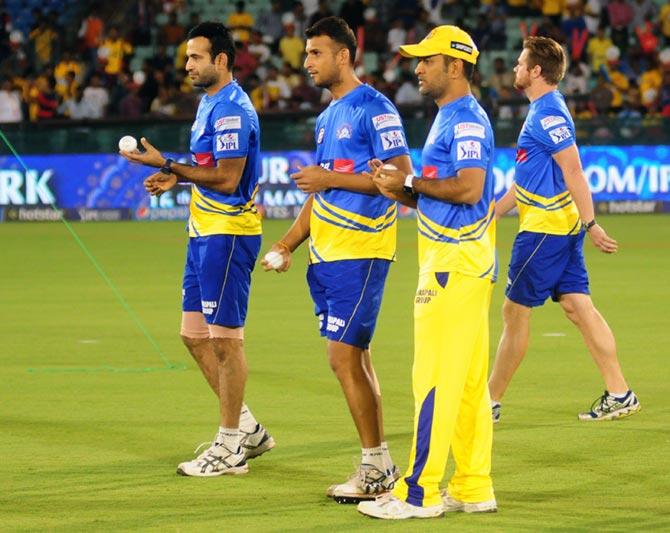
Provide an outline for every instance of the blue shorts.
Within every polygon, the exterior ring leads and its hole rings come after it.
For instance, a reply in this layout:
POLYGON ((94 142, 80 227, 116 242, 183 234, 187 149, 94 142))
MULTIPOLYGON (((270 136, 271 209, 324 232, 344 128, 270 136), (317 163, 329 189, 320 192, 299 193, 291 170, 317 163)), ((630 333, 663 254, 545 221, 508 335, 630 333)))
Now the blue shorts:
POLYGON ((188 245, 186 262, 183 280, 183 294, 182 311, 202 312, 208 324, 213 324, 230 327, 240 327, 244 325, 246 316, 249 296, 251 275, 261 246, 261 235, 213 235, 202 237, 190 237, 188 245))
POLYGON ((344 260, 312 264, 308 267, 307 280, 315 307, 315 313, 319 318, 320 333, 329 339, 365 349, 368 348, 373 335, 381 304, 385 282, 391 262, 383 259, 363 259, 361 260, 344 260))
POLYGON ((576 293, 589 294, 589 282, 583 254, 583 244, 585 232, 566 236, 529 232, 518 233, 513 246, 505 295, 516 303, 530 307, 541 306, 550 295, 555 302, 563 294, 576 293))

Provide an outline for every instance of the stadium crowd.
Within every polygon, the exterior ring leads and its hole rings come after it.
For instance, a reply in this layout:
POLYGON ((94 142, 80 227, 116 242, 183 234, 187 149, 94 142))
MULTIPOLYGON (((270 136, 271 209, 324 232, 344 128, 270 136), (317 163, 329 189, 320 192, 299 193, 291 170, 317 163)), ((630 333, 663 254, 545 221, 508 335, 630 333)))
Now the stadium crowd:
MULTIPOLYGON (((399 57, 398 46, 419 41, 438 24, 452 23, 471 33, 482 54, 471 87, 488 112, 497 119, 524 117, 526 106, 513 86, 513 69, 525 35, 551 36, 565 47, 571 62, 562 85, 575 117, 614 116, 632 118, 653 115, 670 116, 670 0, 481 0, 475 3, 450 0, 349 0, 257 1, 219 8, 219 19, 233 31, 236 42, 235 74, 259 112, 318 110, 327 104, 330 95, 314 86, 303 70, 304 30, 322 17, 339 14, 355 31, 359 41, 356 70, 361 79, 390 97, 401 108, 426 106, 417 88, 413 62, 399 57)), ((212 0, 139 1, 126 13, 114 13, 107 4, 65 1, 0 0, 0 123, 60 119, 136 118, 145 116, 192 117, 199 98, 184 70, 187 31, 218 7, 212 0), (78 10, 67 9, 76 3, 78 10)))

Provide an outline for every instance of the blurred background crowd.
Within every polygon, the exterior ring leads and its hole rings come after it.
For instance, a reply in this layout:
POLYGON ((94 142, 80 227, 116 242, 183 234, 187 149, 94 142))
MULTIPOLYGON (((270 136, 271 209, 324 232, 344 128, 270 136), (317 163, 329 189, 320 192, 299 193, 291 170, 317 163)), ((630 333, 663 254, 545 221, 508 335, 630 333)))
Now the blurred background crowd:
POLYGON ((481 52, 472 88, 491 116, 499 120, 522 118, 527 110, 525 99, 513 86, 513 70, 525 35, 551 36, 565 47, 570 63, 562 87, 576 118, 670 116, 670 0, 483 0, 467 2, 456 0, 251 0, 238 2, 203 0, 89 2, 74 0, 0 0, 0 123, 45 120, 159 117, 192 118, 202 92, 192 87, 184 69, 187 31, 200 21, 213 20, 225 23, 233 32, 237 47, 234 74, 260 113, 314 112, 329 104, 329 93, 313 86, 303 70, 304 30, 323 16, 338 15, 346 19, 360 41, 355 67, 360 78, 390 97, 402 110, 431 107, 418 92, 413 63, 398 56, 398 45, 420 41, 437 24, 456 24, 471 33, 481 52))

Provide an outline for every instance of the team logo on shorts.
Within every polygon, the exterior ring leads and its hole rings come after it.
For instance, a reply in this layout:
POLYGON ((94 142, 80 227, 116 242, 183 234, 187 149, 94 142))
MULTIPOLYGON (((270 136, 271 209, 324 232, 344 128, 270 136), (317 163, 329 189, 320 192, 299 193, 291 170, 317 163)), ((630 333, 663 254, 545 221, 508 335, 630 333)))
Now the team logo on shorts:
POLYGON ((324 129, 323 127, 319 129, 317 136, 317 141, 316 139, 317 144, 321 144, 323 141, 325 133, 325 127, 324 129))
POLYGON ((238 133, 227 133, 216 136, 216 143, 217 151, 230 151, 239 149, 238 133))
POLYGON ((382 146, 385 151, 406 146, 405 140, 401 130, 391 130, 384 132, 380 133, 380 138, 382 142, 382 146))
POLYGON ((556 144, 558 144, 573 137, 572 136, 567 126, 562 126, 549 131, 549 134, 552 140, 556 144))
POLYGON ((328 316, 326 330, 328 331, 335 332, 335 333, 346 326, 346 320, 333 316, 328 316))
POLYGON ((474 141, 470 140, 468 141, 462 141, 457 143, 457 160, 463 160, 474 159, 481 160, 481 143, 478 141, 474 141))
POLYGON ((344 124, 343 124, 337 129, 336 134, 336 138, 339 140, 346 139, 350 139, 352 136, 352 128, 350 124, 346 123, 344 124))

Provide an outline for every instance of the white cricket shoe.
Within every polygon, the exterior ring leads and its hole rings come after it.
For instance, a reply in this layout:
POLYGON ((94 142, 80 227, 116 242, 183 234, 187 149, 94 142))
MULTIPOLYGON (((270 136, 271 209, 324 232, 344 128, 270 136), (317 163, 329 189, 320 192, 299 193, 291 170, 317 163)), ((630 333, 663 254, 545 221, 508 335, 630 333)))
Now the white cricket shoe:
POLYGON ((242 430, 241 431, 242 436, 240 446, 244 454, 246 459, 252 459, 257 457, 274 448, 275 442, 273 438, 261 424, 258 424, 253 432, 248 433, 242 430))
POLYGON ((386 494, 377 498, 373 501, 364 501, 358 504, 357 510, 363 514, 375 518, 392 520, 396 520, 414 518, 435 518, 442 517, 444 513, 443 505, 438 505, 423 507, 412 505, 390 494, 386 494))
POLYGON ((444 510, 446 513, 453 512, 478 513, 486 513, 497 512, 497 503, 495 499, 479 502, 465 502, 452 497, 448 493, 446 489, 441 490, 444 510))
POLYGON ((248 473, 249 468, 246 462, 244 454, 241 449, 234 453, 229 450, 221 443, 216 442, 195 459, 178 465, 177 473, 184 476, 205 477, 212 477, 224 475, 236 475, 248 473))
POLYGON ((612 420, 625 417, 632 415, 641 409, 641 405, 637 397, 633 391, 629 390, 623 399, 618 399, 605 391, 603 395, 594 401, 589 411, 578 415, 578 419, 584 421, 591 421, 612 420))
POLYGON ((358 503, 362 501, 373 500, 379 495, 387 492, 393 489, 395 482, 400 476, 399 469, 394 465, 392 469, 386 472, 383 472, 374 466, 366 464, 361 464, 345 483, 332 485, 326 490, 326 496, 332 498, 338 503, 345 504, 358 503))

